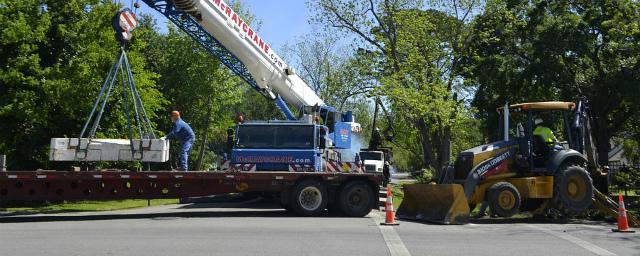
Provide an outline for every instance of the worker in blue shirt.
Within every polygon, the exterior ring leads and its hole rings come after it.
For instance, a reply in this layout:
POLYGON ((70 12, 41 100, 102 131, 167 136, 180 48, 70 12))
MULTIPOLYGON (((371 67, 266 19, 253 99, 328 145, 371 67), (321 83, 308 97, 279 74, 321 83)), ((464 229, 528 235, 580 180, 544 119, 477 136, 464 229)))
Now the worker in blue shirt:
POLYGON ((174 124, 173 128, 169 134, 162 138, 170 140, 176 138, 180 139, 181 145, 179 162, 179 171, 188 171, 188 159, 189 153, 195 140, 195 135, 191 127, 185 122, 180 118, 180 113, 177 111, 172 111, 170 115, 171 120, 174 124))

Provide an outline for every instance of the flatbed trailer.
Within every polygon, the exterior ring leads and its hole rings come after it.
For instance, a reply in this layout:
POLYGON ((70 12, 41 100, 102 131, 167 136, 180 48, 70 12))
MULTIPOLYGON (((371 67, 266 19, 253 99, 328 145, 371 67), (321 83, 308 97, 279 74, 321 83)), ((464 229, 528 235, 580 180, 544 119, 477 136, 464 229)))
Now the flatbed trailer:
POLYGON ((285 208, 303 216, 317 216, 323 213, 325 209, 335 209, 347 216, 358 217, 365 216, 374 208, 378 207, 379 186, 382 180, 381 174, 375 173, 290 172, 239 172, 235 171, 223 172, 181 172, 159 171, 137 172, 114 170, 103 170, 101 171, 16 171, 0 172, 0 202, 15 201, 105 200, 183 198, 245 192, 261 192, 271 194, 285 208))

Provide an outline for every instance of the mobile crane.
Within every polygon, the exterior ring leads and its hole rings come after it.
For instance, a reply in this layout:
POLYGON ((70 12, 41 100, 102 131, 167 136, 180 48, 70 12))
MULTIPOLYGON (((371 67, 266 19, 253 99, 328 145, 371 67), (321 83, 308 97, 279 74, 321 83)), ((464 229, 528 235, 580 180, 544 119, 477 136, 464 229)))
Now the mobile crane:
POLYGON ((231 157, 231 168, 224 172, 138 172, 104 171, 68 172, 54 171, 13 171, 0 173, 0 201, 15 200, 88 200, 172 198, 255 191, 272 193, 286 209, 290 209, 302 216, 316 216, 322 214, 326 208, 334 208, 348 216, 366 216, 377 204, 381 173, 365 173, 356 168, 348 168, 341 159, 339 150, 351 150, 351 133, 360 131, 360 125, 355 123, 351 112, 339 113, 321 99, 224 0, 143 0, 147 5, 163 14, 251 86, 267 98, 274 101, 287 120, 279 121, 246 122, 238 125, 231 157), (296 118, 287 103, 297 108, 300 113, 296 118))
POLYGON ((258 122, 250 122, 239 125, 237 131, 236 146, 231 153, 231 167, 246 170, 269 170, 338 171, 342 168, 339 149, 351 149, 351 131, 359 131, 359 124, 353 122, 353 116, 350 112, 338 114, 333 107, 329 106, 296 74, 294 69, 286 64, 264 40, 223 0, 175 0, 171 2, 152 0, 143 1, 166 16, 202 45, 221 59, 228 66, 261 94, 270 99, 275 100, 276 104, 288 120, 284 121, 258 122), (296 107, 301 114, 296 118, 288 107, 287 103, 296 107))

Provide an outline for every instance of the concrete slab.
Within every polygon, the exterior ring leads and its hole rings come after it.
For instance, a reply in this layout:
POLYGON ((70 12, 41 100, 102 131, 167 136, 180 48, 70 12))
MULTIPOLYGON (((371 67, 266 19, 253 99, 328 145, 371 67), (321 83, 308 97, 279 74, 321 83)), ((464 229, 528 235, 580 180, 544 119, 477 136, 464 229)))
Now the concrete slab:
POLYGON ((160 139, 153 139, 133 140, 134 155, 132 154, 130 140, 126 139, 105 139, 51 138, 50 161, 86 161, 90 162, 97 161, 114 161, 118 162, 127 161, 156 162, 165 162, 169 160, 169 141, 160 139))

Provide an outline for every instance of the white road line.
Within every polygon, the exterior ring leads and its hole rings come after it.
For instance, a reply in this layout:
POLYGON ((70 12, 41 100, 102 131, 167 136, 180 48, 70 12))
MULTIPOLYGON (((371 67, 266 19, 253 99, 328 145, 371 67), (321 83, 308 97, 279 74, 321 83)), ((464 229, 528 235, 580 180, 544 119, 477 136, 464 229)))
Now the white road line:
POLYGON ((390 252, 391 256, 409 256, 411 255, 407 249, 399 236, 395 230, 393 226, 385 226, 380 224, 383 220, 379 213, 373 213, 374 217, 373 220, 380 230, 382 234, 386 244, 390 252))
POLYGON ((607 250, 596 245, 586 241, 570 235, 566 233, 554 231, 549 229, 532 225, 526 225, 526 226, 543 232, 557 237, 573 243, 597 255, 602 256, 615 256, 616 254, 607 250))

